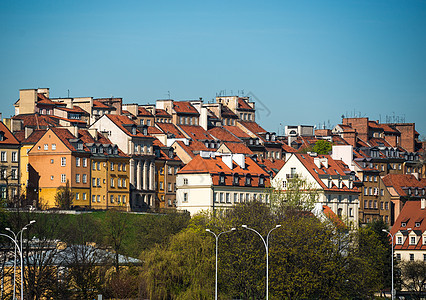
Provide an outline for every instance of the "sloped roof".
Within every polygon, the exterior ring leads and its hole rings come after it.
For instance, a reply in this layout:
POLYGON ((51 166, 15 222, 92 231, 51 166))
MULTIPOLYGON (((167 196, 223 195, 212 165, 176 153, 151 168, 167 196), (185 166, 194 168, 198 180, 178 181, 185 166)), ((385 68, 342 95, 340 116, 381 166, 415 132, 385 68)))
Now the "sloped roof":
POLYGON ((143 107, 139 106, 138 109, 138 116, 142 116, 153 117, 153 115, 147 110, 143 107))
POLYGON ((231 153, 236 154, 243 154, 252 155, 253 153, 244 143, 240 142, 224 142, 223 145, 224 145, 229 149, 231 153))
POLYGON ((178 128, 172 123, 155 123, 156 127, 160 129, 163 133, 169 135, 173 134, 175 137, 176 138, 186 138, 178 128))
POLYGON ((100 109, 110 109, 111 107, 106 105, 103 103, 97 100, 93 100, 93 108, 100 109))
MULTIPOLYGON (((407 197, 408 196, 406 188, 419 189, 426 189, 426 177, 419 180, 412 174, 388 174, 382 178, 383 182, 386 187, 393 187, 398 194, 403 197, 407 197)), ((411 194, 414 195, 414 189, 411 194)))
POLYGON ((259 125, 255 122, 249 121, 238 121, 238 122, 250 131, 255 134, 261 133, 265 133, 268 132, 259 125))
POLYGON ((23 114, 12 117, 12 119, 22 120, 23 122, 23 127, 42 128, 54 127, 59 126, 59 119, 53 117, 49 115, 40 115, 36 113, 32 113, 34 114, 23 114))
POLYGON ((238 109, 243 110, 247 110, 254 111, 254 110, 244 99, 240 98, 238 98, 237 103, 238 101, 237 107, 238 109))
POLYGON ((174 101, 173 104, 173 109, 178 113, 192 114, 196 114, 199 115, 198 111, 195 108, 189 101, 174 101))
POLYGON ((21 143, 22 144, 34 144, 38 142, 40 138, 44 135, 47 130, 34 130, 26 139, 25 136, 25 130, 20 131, 16 132, 15 131, 15 136, 21 143))
POLYGON ((136 125, 137 124, 126 116, 120 115, 116 115, 108 114, 104 116, 108 117, 116 126, 117 126, 124 132, 128 135, 134 137, 149 137, 149 135, 143 135, 143 133, 137 129, 136 130, 136 134, 132 134, 131 131, 131 127, 130 125, 136 125), (129 126, 125 126, 125 125, 129 125, 129 126))
POLYGON ((37 100, 37 104, 41 104, 46 105, 55 106, 59 103, 54 102, 48 98, 43 94, 42 93, 38 93, 37 95, 38 99, 37 100))
POLYGON ((213 137, 221 141, 232 142, 240 142, 242 141, 223 127, 215 127, 207 131, 213 136, 213 137))
POLYGON ((3 132, 3 139, 4 140, 0 141, 0 145, 19 145, 19 142, 12 133, 5 125, 4 123, 0 121, 0 131, 3 132))
POLYGON ((343 221, 333 212, 331 208, 326 205, 323 205, 323 212, 326 217, 338 228, 342 229, 346 229, 347 227, 343 221))
MULTIPOLYGON (((407 201, 403 207, 390 231, 393 236, 396 233, 401 230, 402 231, 407 230, 407 228, 412 228, 409 232, 414 231, 417 236, 422 235, 422 233, 426 231, 426 209, 421 209, 421 200, 413 200, 411 201, 407 201), (402 222, 406 223, 406 227, 402 227, 402 222), (415 223, 420 223, 418 228, 415 225, 415 223)), ((411 239, 407 238, 402 245, 395 244, 395 250, 426 250, 426 244, 423 244, 423 238, 418 238, 418 243, 414 245, 410 245, 410 240, 411 239)), ((396 243, 396 240, 393 241, 396 243)))
POLYGON ((230 126, 226 125, 228 126, 223 126, 223 127, 234 135, 239 138, 250 138, 250 136, 242 130, 236 126, 230 126))
POLYGON ((215 139, 202 127, 197 125, 179 125, 179 128, 183 131, 191 138, 195 140, 211 140, 215 139))
POLYGON ((158 117, 171 117, 171 115, 163 109, 160 109, 156 108, 155 111, 155 116, 158 117))
POLYGON ((222 117, 233 118, 237 119, 238 117, 237 115, 226 106, 222 106, 221 112, 222 116, 222 117))

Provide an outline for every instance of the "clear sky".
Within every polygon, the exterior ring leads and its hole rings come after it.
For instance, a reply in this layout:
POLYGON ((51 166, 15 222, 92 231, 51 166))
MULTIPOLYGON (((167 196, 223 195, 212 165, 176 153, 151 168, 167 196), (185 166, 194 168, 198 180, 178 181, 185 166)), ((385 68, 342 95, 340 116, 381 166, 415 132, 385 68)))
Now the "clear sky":
POLYGON ((317 124, 334 125, 341 122, 341 115, 364 116, 385 122, 387 116, 405 118, 405 122, 415 122, 417 131, 426 137, 426 0, 338 0, 306 1, 302 0, 260 1, 106 1, 21 1, 0 1, 0 96, 2 117, 8 117, 14 113, 13 104, 19 97, 19 89, 27 88, 50 87, 51 97, 67 97, 69 89, 70 96, 121 97, 125 103, 153 104, 156 99, 170 98, 177 100, 202 99, 209 101, 222 91, 230 94, 245 93, 253 96, 259 109, 258 122, 269 131, 277 131, 280 125, 317 124))

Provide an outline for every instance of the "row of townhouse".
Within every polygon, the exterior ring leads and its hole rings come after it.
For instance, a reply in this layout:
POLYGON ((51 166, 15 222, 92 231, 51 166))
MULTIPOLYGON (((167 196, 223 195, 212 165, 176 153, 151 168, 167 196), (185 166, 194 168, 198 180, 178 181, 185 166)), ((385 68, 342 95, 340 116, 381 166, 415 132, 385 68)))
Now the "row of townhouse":
MULTIPOLYGON (((203 153, 212 152, 219 159, 226 154, 242 154, 264 168, 270 175, 278 172, 280 168, 276 166, 266 167, 268 161, 281 164, 295 152, 313 144, 320 139, 330 140, 334 145, 351 145, 338 131, 324 130, 321 134, 308 126, 286 126, 287 137, 278 136, 273 132, 268 132, 255 122, 255 105, 246 97, 229 96, 216 98, 216 103, 203 103, 202 99, 189 101, 159 100, 153 105, 123 104, 121 98, 49 98, 49 89, 20 90, 20 98, 15 104, 16 116, 9 120, 9 127, 19 132, 26 132, 31 127, 35 131, 55 127, 79 128, 88 128, 99 132, 118 147, 129 159, 129 196, 132 204, 130 209, 137 210, 161 207, 174 207, 181 202, 182 193, 175 194, 180 187, 176 182, 177 171, 203 153)), ((418 171, 414 166, 418 163, 419 153, 406 151, 399 145, 395 148, 378 135, 372 134, 365 142, 358 137, 352 151, 352 159, 343 161, 360 180, 354 180, 358 193, 358 214, 346 207, 339 211, 339 205, 333 206, 336 214, 344 213, 357 215, 361 223, 368 222, 379 217, 390 223, 396 218, 397 214, 391 214, 394 206, 387 188, 383 185, 382 177, 387 174, 401 174, 418 171)), ((325 181, 327 174, 321 174, 321 180, 325 181)), ((339 195, 334 196, 330 194, 331 199, 339 199, 339 195)), ((339 156, 334 160, 342 160, 339 156)), ((419 135, 414 134, 413 140, 419 135)))

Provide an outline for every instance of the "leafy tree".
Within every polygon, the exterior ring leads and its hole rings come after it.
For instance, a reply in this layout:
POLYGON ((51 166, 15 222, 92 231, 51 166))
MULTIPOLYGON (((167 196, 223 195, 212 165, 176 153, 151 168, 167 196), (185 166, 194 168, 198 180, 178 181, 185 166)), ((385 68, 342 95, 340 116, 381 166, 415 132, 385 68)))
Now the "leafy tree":
POLYGON ((317 152, 315 153, 326 155, 324 154, 329 154, 330 151, 332 151, 332 143, 331 143, 326 140, 323 140, 321 139, 317 141, 313 147, 313 152, 317 152))
POLYGON ((288 179, 286 188, 283 190, 279 187, 275 187, 275 189, 269 189, 269 196, 271 204, 274 209, 276 213, 285 213, 291 211, 311 211, 314 207, 319 197, 319 193, 314 184, 307 181, 307 179, 299 175, 288 179))
POLYGON ((401 264, 401 272, 402 286, 407 289, 410 293, 413 299, 422 299, 421 294, 426 292, 426 261, 407 261, 402 263, 401 264))
POLYGON ((106 214, 103 226, 105 237, 105 244, 111 246, 114 251, 114 264, 117 274, 120 270, 119 265, 119 255, 123 247, 123 243, 126 237, 128 226, 128 220, 125 213, 115 210, 108 210, 106 214))
POLYGON ((72 206, 74 198, 74 194, 73 194, 69 185, 69 180, 67 180, 66 184, 67 185, 58 187, 55 196, 55 204, 61 209, 69 210, 72 206))

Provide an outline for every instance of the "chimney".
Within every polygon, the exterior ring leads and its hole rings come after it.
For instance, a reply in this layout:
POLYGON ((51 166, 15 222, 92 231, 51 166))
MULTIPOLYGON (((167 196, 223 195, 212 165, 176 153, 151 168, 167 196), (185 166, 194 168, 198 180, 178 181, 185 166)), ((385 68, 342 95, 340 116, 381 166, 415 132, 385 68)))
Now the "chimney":
POLYGON ((327 169, 328 167, 328 159, 326 158, 320 158, 320 160, 323 166, 327 169))
POLYGON ((232 160, 237 164, 243 169, 245 168, 245 158, 244 154, 233 154, 232 156, 232 160))
POLYGON ((421 201, 421 208, 422 210, 426 209, 426 199, 424 198, 422 198, 421 201))
POLYGON ((27 127, 25 127, 25 139, 26 139, 32 134, 33 130, 33 128, 27 127))
POLYGON ((295 141, 297 138, 297 136, 288 136, 288 146, 293 147, 291 145, 293 141, 295 141))
POLYGON ((89 134, 93 137, 92 138, 96 140, 96 141, 98 140, 97 129, 95 128, 90 128, 92 129, 88 129, 89 134))
POLYGON ((201 109, 199 119, 199 124, 203 129, 207 131, 208 129, 208 119, 207 108, 203 106, 201 106, 201 109))
POLYGON ((231 154, 229 155, 224 155, 222 156, 222 160, 232 171, 233 167, 233 161, 232 157, 233 155, 231 154))
POLYGON ((417 172, 411 174, 414 176, 418 181, 419 179, 419 173, 417 172))

